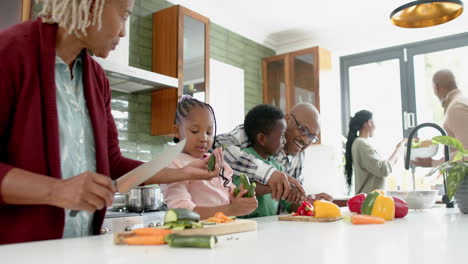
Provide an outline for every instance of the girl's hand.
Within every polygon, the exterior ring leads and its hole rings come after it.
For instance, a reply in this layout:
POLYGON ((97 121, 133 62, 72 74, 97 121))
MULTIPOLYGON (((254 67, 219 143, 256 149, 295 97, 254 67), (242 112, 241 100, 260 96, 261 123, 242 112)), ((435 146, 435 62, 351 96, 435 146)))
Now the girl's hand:
POLYGON ((219 176, 222 167, 224 163, 223 151, 221 147, 215 149, 211 155, 204 158, 201 160, 196 160, 190 163, 183 168, 184 172, 188 175, 188 180, 210 180, 215 177, 219 176), (215 155, 216 161, 214 169, 211 173, 208 169, 208 163, 211 156, 212 155, 215 155))
POLYGON ((241 197, 248 192, 241 187, 241 191, 239 192, 237 196, 233 196, 233 198, 229 207, 230 215, 239 216, 247 215, 253 212, 258 206, 258 202, 255 196, 250 198, 247 198, 241 197))

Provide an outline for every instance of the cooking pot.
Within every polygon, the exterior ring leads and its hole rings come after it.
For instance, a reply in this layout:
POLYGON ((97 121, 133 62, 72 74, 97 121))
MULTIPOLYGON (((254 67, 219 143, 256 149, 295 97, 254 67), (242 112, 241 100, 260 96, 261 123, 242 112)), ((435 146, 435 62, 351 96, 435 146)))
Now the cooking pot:
POLYGON ((127 195, 125 194, 115 193, 113 197, 113 202, 111 206, 107 208, 109 209, 107 210, 117 211, 125 209, 127 200, 127 195))
POLYGON ((143 186, 134 188, 129 191, 127 197, 127 209, 132 212, 138 212, 151 211, 158 210, 161 206, 163 202, 163 197, 160 189, 158 185, 149 185, 147 186, 143 186))

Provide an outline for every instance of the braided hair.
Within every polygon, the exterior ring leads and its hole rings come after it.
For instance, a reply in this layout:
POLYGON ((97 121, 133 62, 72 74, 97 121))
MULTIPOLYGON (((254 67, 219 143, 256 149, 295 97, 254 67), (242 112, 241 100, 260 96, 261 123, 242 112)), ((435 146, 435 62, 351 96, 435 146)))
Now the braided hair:
POLYGON ((345 167, 345 171, 346 181, 349 188, 350 188, 352 183, 353 165, 352 150, 351 152, 352 145, 357 137, 358 137, 357 133, 368 120, 372 119, 372 112, 365 110, 361 110, 356 113, 351 119, 349 125, 349 130, 347 138, 346 147, 345 160, 346 158, 345 167))
MULTIPOLYGON (((213 143, 210 149, 213 150, 216 139, 217 126, 216 119, 212 106, 193 97, 189 95, 183 95, 179 100, 177 105, 174 123, 177 124, 181 124, 188 116, 191 110, 197 107, 201 107, 206 109, 212 114, 214 121, 214 136, 213 143)), ((224 187, 229 187, 230 181, 224 175, 224 169, 221 169, 221 172, 219 176, 223 179, 223 183, 224 187)), ((174 137, 173 142, 178 143, 181 139, 174 137)))

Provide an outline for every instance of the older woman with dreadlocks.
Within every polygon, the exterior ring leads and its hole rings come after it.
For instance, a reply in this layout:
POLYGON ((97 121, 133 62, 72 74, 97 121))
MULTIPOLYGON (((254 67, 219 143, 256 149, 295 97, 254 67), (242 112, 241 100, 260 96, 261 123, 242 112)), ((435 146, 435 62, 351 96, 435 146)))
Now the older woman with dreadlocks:
MULTIPOLYGON (((38 19, 13 26, 0 33, 0 95, 0 226, 5 227, 0 238, 0 244, 92 235, 98 233, 107 207, 112 204, 113 193, 117 192, 111 181, 139 166, 141 162, 123 157, 119 149, 117 133, 110 106, 111 93, 108 80, 103 70, 89 54, 90 49, 97 56, 104 58, 118 45, 120 37, 125 36, 125 23, 133 7, 133 0, 41 0, 43 9, 38 19), (69 216, 68 210, 82 210, 76 217, 69 216)), ((218 165, 212 173, 207 171, 207 159, 193 162, 183 168, 162 170, 153 177, 153 182, 164 183, 192 179, 210 179, 218 176, 220 169, 218 165)), ((217 158, 222 159, 222 153, 216 152, 217 158)))
POLYGON ((392 172, 392 167, 397 161, 401 153, 401 149, 406 141, 406 138, 398 143, 393 152, 388 159, 382 159, 375 149, 370 143, 368 139, 373 136, 375 129, 375 125, 370 111, 362 110, 356 113, 351 119, 349 125, 349 129, 346 146, 346 155, 345 174, 348 187, 351 188, 352 184, 353 167, 354 165, 355 185, 355 193, 367 193, 377 189, 385 189, 385 178, 392 172))

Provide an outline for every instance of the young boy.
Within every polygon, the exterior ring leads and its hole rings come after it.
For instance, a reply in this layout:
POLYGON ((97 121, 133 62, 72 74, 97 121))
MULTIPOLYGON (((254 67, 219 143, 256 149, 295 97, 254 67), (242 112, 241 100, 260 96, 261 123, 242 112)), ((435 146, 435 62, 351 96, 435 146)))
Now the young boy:
MULTIPOLYGON (((286 125, 283 112, 279 109, 271 105, 263 104, 255 107, 248 112, 244 121, 244 128, 251 145, 241 150, 253 155, 257 158, 274 167, 280 171, 284 171, 281 165, 274 160, 272 156, 277 155, 283 148, 286 141, 285 137, 286 125)), ((257 183, 256 192, 258 203, 258 208, 252 213, 246 216, 247 218, 269 216, 278 214, 279 202, 287 211, 291 205, 285 201, 278 202, 271 197, 271 190, 269 186, 257 183)), ((234 184, 240 186, 240 179, 237 175, 233 180, 234 184)))

